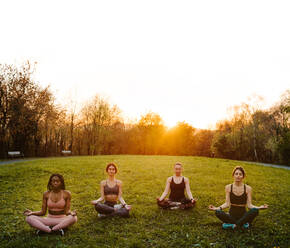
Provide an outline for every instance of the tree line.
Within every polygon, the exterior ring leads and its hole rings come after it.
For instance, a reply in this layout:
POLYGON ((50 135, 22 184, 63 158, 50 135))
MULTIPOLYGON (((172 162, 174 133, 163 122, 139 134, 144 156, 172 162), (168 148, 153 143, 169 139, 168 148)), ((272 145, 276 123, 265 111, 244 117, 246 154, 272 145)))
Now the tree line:
POLYGON ((288 89, 281 97, 280 102, 265 111, 255 105, 243 104, 233 107, 231 115, 227 119, 217 122, 215 130, 197 129, 185 122, 179 122, 174 128, 167 128, 162 119, 157 113, 149 112, 140 117, 138 121, 130 123, 124 121, 118 106, 110 104, 106 99, 98 95, 84 104, 78 112, 73 102, 66 108, 55 103, 55 98, 49 87, 43 88, 32 79, 35 67, 28 62, 19 67, 14 65, 0 64, 0 158, 6 158, 8 151, 16 150, 21 151, 27 156, 59 156, 63 150, 70 150, 75 155, 124 154, 167 155, 187 155, 228 158, 232 159, 278 163, 290 165, 290 127, 289 123, 290 101, 290 93, 288 89))

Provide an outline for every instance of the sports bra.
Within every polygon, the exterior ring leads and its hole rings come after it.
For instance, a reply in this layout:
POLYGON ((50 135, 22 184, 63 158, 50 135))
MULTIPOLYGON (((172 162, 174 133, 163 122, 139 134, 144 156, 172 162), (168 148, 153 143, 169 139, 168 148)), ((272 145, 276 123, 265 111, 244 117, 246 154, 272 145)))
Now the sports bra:
POLYGON ((65 209, 66 202, 64 198, 63 197, 63 189, 61 192, 61 197, 59 201, 55 202, 50 199, 50 196, 51 192, 50 192, 47 202, 47 206, 49 210, 56 211, 60 211, 65 209))
POLYGON ((107 181, 106 179, 106 185, 104 187, 104 195, 118 195, 119 193, 119 187, 117 183, 117 181, 115 185, 116 186, 110 187, 108 186, 107 181))

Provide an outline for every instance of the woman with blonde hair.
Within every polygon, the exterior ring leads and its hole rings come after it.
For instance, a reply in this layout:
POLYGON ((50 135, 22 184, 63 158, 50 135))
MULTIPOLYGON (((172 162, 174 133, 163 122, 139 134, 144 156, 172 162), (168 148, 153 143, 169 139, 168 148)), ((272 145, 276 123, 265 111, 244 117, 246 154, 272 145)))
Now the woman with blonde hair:
POLYGON ((157 197, 157 202, 158 206, 164 209, 176 209, 178 208, 183 209, 187 209, 192 208, 195 204, 196 200, 193 197, 191 192, 189 183, 189 179, 183 176, 182 177, 182 172, 183 168, 181 163, 179 162, 178 162, 174 164, 174 175, 170 177, 167 178, 165 189, 162 195, 158 198, 157 197), (170 190, 169 199, 165 199, 165 198, 168 194, 170 190), (186 198, 185 194, 185 190, 186 191, 188 198, 186 198))

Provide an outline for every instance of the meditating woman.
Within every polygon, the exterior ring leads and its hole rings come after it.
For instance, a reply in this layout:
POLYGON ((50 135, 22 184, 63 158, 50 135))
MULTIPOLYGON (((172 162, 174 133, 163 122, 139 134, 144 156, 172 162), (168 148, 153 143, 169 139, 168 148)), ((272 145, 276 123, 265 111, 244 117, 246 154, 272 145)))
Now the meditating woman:
POLYGON ((101 181, 100 185, 101 197, 98 199, 91 202, 94 205, 99 217, 114 216, 129 217, 129 211, 131 210, 131 206, 126 204, 122 196, 122 183, 119 179, 118 181, 115 176, 117 172, 117 166, 113 163, 109 163, 106 167, 106 171, 108 175, 108 179, 101 181), (118 199, 121 204, 117 204, 118 199), (104 203, 100 202, 104 201, 104 203))
POLYGON ((238 166, 233 169, 232 175, 234 180, 233 184, 226 185, 225 189, 226 195, 226 199, 225 203, 218 207, 211 205, 209 207, 210 210, 215 211, 217 217, 223 222, 222 227, 225 229, 230 228, 234 229, 237 227, 249 228, 251 223, 258 214, 260 209, 267 209, 269 205, 265 204, 260 206, 254 206, 252 203, 252 188, 248 185, 244 184, 243 181, 246 175, 245 171, 242 166, 238 166), (229 213, 226 213, 222 210, 226 208, 230 206, 229 213), (251 210, 246 211, 246 206, 251 210))
POLYGON ((161 197, 157 198, 157 203, 161 208, 168 209, 176 209, 178 208, 183 209, 187 209, 192 208, 195 204, 196 200, 194 199, 190 190, 189 179, 185 177, 182 176, 182 172, 183 168, 181 163, 177 162, 174 166, 174 176, 167 178, 166 186, 164 191, 161 197), (169 199, 165 199, 165 198, 168 194, 170 190, 170 192, 169 199), (186 191, 188 198, 185 197, 185 191, 186 191))
POLYGON ((42 209, 39 211, 34 212, 28 209, 24 211, 24 215, 26 215, 26 222, 31 226, 37 229, 37 235, 40 231, 48 233, 55 232, 53 233, 58 233, 63 236, 64 234, 63 229, 75 223, 77 220, 76 211, 70 211, 71 195, 69 191, 65 190, 65 185, 63 176, 59 174, 52 174, 49 179, 47 187, 48 190, 43 194, 42 209), (47 207, 48 209, 48 217, 40 217, 46 215, 47 207))

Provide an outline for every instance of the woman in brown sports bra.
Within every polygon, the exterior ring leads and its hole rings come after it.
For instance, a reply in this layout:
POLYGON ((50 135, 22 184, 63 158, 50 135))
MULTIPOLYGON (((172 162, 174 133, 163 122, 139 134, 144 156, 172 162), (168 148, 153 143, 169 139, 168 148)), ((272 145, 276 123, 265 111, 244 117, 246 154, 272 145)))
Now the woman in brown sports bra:
POLYGON ((226 185, 225 189, 226 193, 226 202, 219 207, 216 207, 212 205, 209 206, 209 210, 215 211, 217 217, 223 222, 222 227, 225 229, 229 228, 233 229, 237 227, 249 228, 251 223, 258 214, 260 209, 267 209, 269 205, 265 204, 260 206, 254 206, 252 203, 252 189, 250 186, 243 183, 243 180, 245 176, 245 171, 242 166, 238 166, 233 169, 232 175, 234 179, 234 183, 232 184, 226 185), (230 207, 229 214, 222 211, 224 209, 228 207, 230 207), (251 210, 245 211, 247 206, 251 210))
POLYGON ((55 232, 59 232, 60 235, 64 235, 63 229, 75 223, 77 220, 76 211, 70 211, 71 193, 65 189, 65 185, 63 176, 59 174, 52 174, 49 179, 47 187, 48 191, 43 194, 42 209, 39 211, 33 212, 28 209, 24 211, 24 215, 26 215, 26 222, 33 227, 37 229, 37 235, 41 231, 47 233, 55 232), (40 217, 46 214, 48 208, 48 217, 40 217))
POLYGON ((129 211, 131 210, 131 206, 126 204, 122 196, 122 182, 116 179, 115 176, 117 172, 117 166, 113 163, 109 163, 106 167, 106 171, 108 175, 108 179, 101 182, 101 197, 98 199, 91 202, 95 207, 96 211, 99 213, 98 217, 113 216, 129 217, 129 211), (117 204, 118 199, 121 204, 117 204), (103 201, 104 199, 104 203, 100 203, 103 201))

